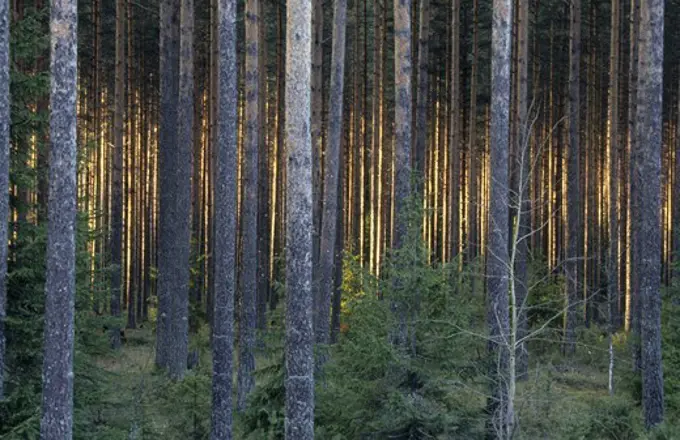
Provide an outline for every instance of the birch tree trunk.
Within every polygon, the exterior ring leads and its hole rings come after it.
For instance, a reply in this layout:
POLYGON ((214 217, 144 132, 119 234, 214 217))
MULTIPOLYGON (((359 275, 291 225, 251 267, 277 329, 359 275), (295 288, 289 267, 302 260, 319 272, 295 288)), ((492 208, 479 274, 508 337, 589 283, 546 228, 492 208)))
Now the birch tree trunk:
POLYGON ((237 97, 238 91, 236 41, 236 0, 217 0, 217 43, 219 54, 217 62, 217 102, 217 138, 214 145, 216 162, 214 205, 215 211, 214 228, 215 226, 214 297, 212 347, 212 411, 211 440, 232 440, 232 398, 234 325, 234 298, 236 287, 235 269, 236 261, 237 141, 236 137, 237 125, 237 97))
POLYGON ((75 265, 76 199, 77 195, 76 180, 77 147, 76 138, 77 54, 77 4, 75 0, 54 0, 51 4, 50 30, 51 36, 51 51, 50 140, 51 146, 49 175, 48 226, 45 296, 45 310, 42 415, 40 432, 42 440, 67 440, 72 438, 73 416, 73 378, 75 279, 75 265))
POLYGON ((287 217, 286 228, 286 320, 285 439, 290 440, 312 440, 314 436, 314 380, 312 298, 312 233, 313 225, 312 210, 312 142, 310 129, 311 119, 310 111, 311 99, 311 48, 312 0, 290 0, 287 5, 286 62, 285 102, 286 116, 285 124, 287 157, 286 184, 287 217))

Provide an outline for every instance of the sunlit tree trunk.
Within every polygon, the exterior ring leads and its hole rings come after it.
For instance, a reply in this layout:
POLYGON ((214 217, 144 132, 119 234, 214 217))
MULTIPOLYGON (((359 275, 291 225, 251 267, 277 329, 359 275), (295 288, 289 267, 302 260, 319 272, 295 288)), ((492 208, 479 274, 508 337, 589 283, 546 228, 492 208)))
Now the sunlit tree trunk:
POLYGON ((676 98, 677 101, 675 135, 675 151, 674 172, 672 204, 673 209, 672 218, 672 260, 673 264, 672 281, 680 281, 680 69, 678 75, 678 90, 676 98))
POLYGON ((579 141, 580 131, 580 71, 581 39, 581 0, 571 0, 570 7, 570 43, 569 96, 568 116, 569 126, 569 144, 567 160, 567 251, 565 268, 567 303, 564 352, 570 355, 574 353, 576 341, 576 328, 579 317, 579 293, 578 264, 580 236, 580 193, 579 189, 580 181, 579 159, 580 153, 579 141))
POLYGON ((217 43, 219 52, 217 76, 218 114, 216 119, 218 123, 217 138, 215 144, 216 171, 215 176, 215 246, 214 317, 212 339, 212 419, 211 440, 230 440, 232 436, 232 399, 234 324, 234 299, 236 288, 235 268, 236 262, 236 211, 237 189, 236 173, 237 167, 237 98, 238 94, 236 40, 236 0, 217 0, 217 43))
POLYGON ((330 340, 329 316, 332 297, 335 285, 333 279, 336 260, 336 246, 338 219, 343 213, 338 207, 338 196, 340 164, 340 150, 342 146, 343 120, 343 103, 347 7, 346 0, 335 0, 334 5, 333 28, 333 41, 331 65, 331 75, 328 117, 328 140, 325 158, 324 175, 323 210, 319 270, 320 303, 315 326, 316 342, 322 344, 328 344, 330 340))
POLYGON ((636 130, 639 136, 636 140, 632 179, 639 189, 639 218, 632 223, 638 239, 637 244, 639 259, 634 260, 638 273, 640 302, 642 359, 642 400, 645 425, 650 428, 660 424, 664 417, 664 396, 661 348, 661 307, 660 274, 661 235, 660 226, 660 193, 662 126, 662 98, 664 27, 664 2, 660 0, 642 0, 640 10, 639 61, 639 78, 637 98, 636 130))
POLYGON ((73 418, 73 399, 74 315, 76 264, 75 251, 76 211, 76 156, 77 38, 77 3, 73 1, 52 1, 50 22, 51 38, 50 155, 47 252, 45 290, 45 312, 42 409, 40 438, 44 440, 63 440, 72 438, 73 418))
POLYGON ((245 410, 247 397, 254 387, 253 372, 255 368, 255 359, 254 355, 257 314, 256 308, 257 292, 257 268, 258 258, 257 254, 258 208, 258 181, 260 126, 259 77, 260 73, 259 58, 260 17, 259 4, 260 0, 247 0, 245 8, 246 23, 245 60, 245 131, 243 165, 243 193, 241 217, 242 245, 240 282, 241 304, 239 323, 239 346, 238 395, 237 407, 239 411, 245 410))
POLYGON ((269 146, 267 134, 267 69, 266 58, 267 54, 266 35, 266 25, 265 0, 259 0, 261 23, 259 27, 259 66, 260 70, 259 81, 259 147, 258 212, 258 265, 257 276, 258 280, 257 295, 257 328, 263 331, 266 327, 267 302, 270 292, 270 273, 269 268, 270 264, 269 253, 270 242, 269 225, 270 220, 269 157, 269 146))
POLYGON ((490 418, 488 426, 489 434, 498 438, 510 438, 513 431, 514 414, 509 396, 514 393, 509 387, 512 383, 507 373, 514 374, 514 350, 510 350, 508 345, 509 325, 508 280, 509 276, 508 237, 509 196, 508 177, 510 80, 512 16, 512 0, 494 0, 493 8, 492 39, 492 56, 490 153, 491 181, 489 204, 489 222, 487 248, 487 274, 486 283, 488 295, 487 322, 489 329, 489 346, 492 360, 490 366, 491 395, 487 405, 490 418))
POLYGON ((451 259, 455 258, 459 255, 460 232, 460 213, 459 209, 460 191, 460 81, 460 74, 459 70, 460 62, 460 0, 452 0, 452 7, 451 78, 451 88, 450 92, 451 96, 450 111, 451 117, 449 139, 449 160, 451 164, 450 199, 450 207, 451 213, 450 217, 451 245, 451 259))
POLYGON ((609 107, 609 205, 609 243, 608 266, 608 309, 610 332, 616 327, 617 315, 616 305, 619 295, 619 223, 618 219, 619 207, 619 185, 618 178, 620 146, 619 141, 619 68, 620 14, 621 7, 619 0, 612 0, 611 29, 609 107))
POLYGON ((9 62, 9 27, 10 23, 9 8, 9 0, 0 0, 0 401, 4 396, 4 390, 3 383, 5 367, 5 337, 4 328, 6 312, 6 301, 7 297, 6 284, 8 247, 9 191, 9 151, 10 102, 9 87, 10 83, 9 62))
POLYGON ((469 176, 468 182, 467 231, 467 256, 468 262, 472 262, 477 256, 478 237, 477 232, 477 173, 479 161, 479 153, 477 150, 477 90, 478 56, 479 51, 478 44, 478 0, 473 0, 473 10, 472 63, 470 77, 470 102, 468 132, 468 150, 469 162, 468 166, 469 176))

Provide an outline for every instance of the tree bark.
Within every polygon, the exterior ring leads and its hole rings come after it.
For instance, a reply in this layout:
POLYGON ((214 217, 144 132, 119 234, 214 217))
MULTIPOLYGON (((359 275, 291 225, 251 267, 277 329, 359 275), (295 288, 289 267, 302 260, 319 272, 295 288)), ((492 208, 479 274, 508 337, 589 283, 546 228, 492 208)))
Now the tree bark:
POLYGON ((236 287, 235 271, 236 259, 237 141, 236 137, 237 121, 237 93, 238 95, 236 40, 236 0, 217 0, 217 22, 218 30, 217 43, 219 52, 217 76, 218 96, 217 132, 218 136, 214 145, 216 162, 215 184, 215 257, 214 302, 212 344, 213 359, 212 370, 212 421, 211 440, 230 440, 232 436, 232 401, 234 322, 234 298, 236 287))
POLYGON ((579 144, 580 128, 580 66, 581 44, 581 0, 571 0, 570 7, 570 41, 569 96, 568 116, 569 124, 569 143, 567 163, 567 220, 568 224, 567 239, 567 260, 565 266, 567 306, 564 348, 566 354, 573 355, 576 347, 576 328, 580 314, 579 295, 578 265, 580 236, 580 171, 579 166, 580 148, 579 144))
MULTIPOLYGON (((399 250, 404 246, 406 238, 408 225, 408 202, 412 196, 411 179, 412 103, 412 57, 411 44, 412 40, 411 23, 411 2, 407 0, 394 0, 395 76, 395 130, 394 153, 394 223, 393 250, 399 250)), ((393 337, 393 344, 399 347, 406 347, 408 337, 407 320, 407 306, 404 298, 396 298, 391 307, 396 316, 397 324, 393 337)), ((395 276, 395 291, 399 288, 399 268, 395 276)))
POLYGON ((516 168, 519 173, 517 181, 518 187, 518 202, 515 207, 516 211, 516 220, 519 224, 519 235, 516 243, 517 251, 514 270, 513 282, 515 283, 517 316, 517 338, 520 342, 517 348, 517 376, 522 379, 526 378, 528 367, 528 355, 526 344, 523 340, 528 330, 527 313, 528 277, 529 243, 531 232, 531 202, 529 189, 531 184, 532 160, 530 148, 530 134, 531 124, 528 117, 528 96, 527 92, 529 47, 528 43, 529 19, 529 0, 518 0, 517 47, 517 145, 516 149, 517 159, 516 168))
POLYGON ((72 438, 73 416, 73 382, 75 283, 76 267, 75 255, 76 207, 77 188, 76 179, 77 154, 76 129, 77 67, 77 1, 52 1, 50 22, 51 38, 51 92, 50 137, 51 141, 48 213, 48 228, 45 297, 45 311, 42 414, 40 431, 42 440, 63 440, 72 438))
POLYGON ((460 231, 460 210, 459 206, 460 192, 460 88, 460 0, 452 0, 452 7, 451 78, 451 106, 450 111, 451 117, 449 139, 449 160, 451 164, 450 199, 450 205, 451 213, 450 217, 451 251, 450 255, 451 261, 459 255, 460 231))
POLYGON ((619 295, 619 260, 620 256, 619 247, 619 180, 618 176, 620 148, 619 137, 619 71, 620 29, 620 0, 612 0, 611 29, 609 104, 610 108, 609 121, 609 220, 608 286, 607 296, 608 302, 608 319, 611 332, 615 331, 618 314, 616 308, 619 295))
POLYGON ((508 180, 510 69, 512 46, 512 0, 494 0, 493 7, 492 40, 492 56, 490 152, 491 183, 489 204, 489 222, 487 248, 487 279, 486 284, 488 295, 487 323, 489 328, 489 347, 491 354, 490 366, 491 396, 487 405, 490 418, 488 429, 490 435, 495 435, 499 438, 511 438, 514 415, 508 398, 509 390, 508 372, 514 367, 509 364, 510 352, 508 344, 509 326, 508 283, 509 274, 508 243, 509 191, 508 180))
POLYGON ((425 178, 425 159, 427 154, 427 117, 429 102, 428 78, 429 76, 428 70, 429 54, 430 0, 419 0, 419 20, 418 43, 418 78, 416 103, 416 125, 414 135, 414 157, 415 179, 416 187, 414 191, 418 198, 422 198, 425 178))
POLYGON ((672 218, 672 260, 673 264, 672 281, 680 280, 680 70, 679 68, 678 79, 677 106, 676 113, 675 152, 673 189, 673 194, 672 205, 673 209, 672 218))
POLYGON ((333 278, 336 261, 336 245, 338 217, 343 214, 338 207, 338 197, 340 162, 340 155, 343 127, 343 100, 344 82, 347 0, 334 0, 334 7, 330 94, 328 114, 329 128, 327 149, 325 157, 324 176, 323 209, 319 269, 319 279, 320 299, 315 328, 316 342, 320 344, 330 344, 329 314, 334 288, 333 278))
POLYGON ((9 0, 0 0, 0 402, 4 397, 4 390, 3 383, 5 367, 5 337, 4 328, 6 313, 6 304, 7 296, 6 283, 8 248, 9 192, 9 162, 10 134, 9 130, 10 124, 10 86, 9 52, 10 48, 9 35, 10 18, 9 13, 9 0))
POLYGON ((286 321, 285 438, 289 440, 312 440, 314 436, 314 393, 313 326, 311 310, 313 306, 312 291, 312 233, 313 225, 312 210, 312 142, 310 130, 311 86, 311 45, 312 0, 290 0, 287 5, 286 85, 285 89, 287 169, 286 190, 287 194, 286 243, 286 321))
POLYGON ((258 178, 260 129, 259 74, 260 76, 259 55, 260 17, 259 0, 247 0, 245 7, 246 48, 245 52, 245 133, 243 159, 243 192, 241 218, 242 234, 242 247, 240 283, 241 301, 241 310, 239 322, 239 346, 238 395, 237 409, 242 412, 246 407, 246 398, 255 386, 253 374, 255 367, 254 349, 257 320, 257 290, 258 244, 257 240, 258 222, 258 178))
MULTIPOLYGON (((467 258, 468 262, 472 262, 477 256, 477 248, 479 244, 477 229, 477 171, 478 167, 477 134, 477 104, 478 46, 478 0, 473 0, 473 48, 472 63, 470 77, 470 104, 468 130, 469 180, 468 184, 467 229, 467 258)), ((473 291, 475 283, 473 279, 473 291)))
MULTIPOLYGON (((123 142, 124 130, 123 126, 125 95, 124 83, 126 66, 125 49, 125 0, 116 0, 115 86, 114 95, 114 132, 111 199, 111 236, 110 240, 111 264, 111 289, 110 308, 112 316, 117 317, 121 314, 122 273, 123 221, 123 142)), ((111 344, 115 349, 120 347, 120 333, 117 325, 110 329, 111 344)))
POLYGON ((639 46, 639 79, 637 97, 636 130, 638 134, 635 147, 638 152, 634 158, 634 172, 632 177, 639 189, 640 219, 632 224, 637 230, 639 259, 633 260, 637 264, 641 312, 642 374, 642 402, 646 428, 651 428, 661 423, 664 417, 664 398, 661 344, 661 307, 660 274, 661 237, 660 224, 661 193, 660 178, 661 174, 662 106, 664 4, 662 0, 641 0, 639 46))

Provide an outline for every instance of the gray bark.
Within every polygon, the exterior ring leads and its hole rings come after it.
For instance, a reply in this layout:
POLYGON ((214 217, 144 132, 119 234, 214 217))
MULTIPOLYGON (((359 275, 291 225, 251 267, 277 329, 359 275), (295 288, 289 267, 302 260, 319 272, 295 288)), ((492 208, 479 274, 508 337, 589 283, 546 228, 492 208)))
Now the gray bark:
MULTIPOLYGON (((114 136, 112 170, 111 177, 112 181, 111 192, 111 227, 110 246, 112 271, 111 272, 111 290, 110 307, 112 316, 117 317, 121 314, 122 258, 123 234, 123 151, 125 90, 124 82, 126 62, 125 53, 125 0, 116 0, 115 82, 114 89, 114 136)), ((120 334, 118 326, 114 326, 110 331, 111 343, 114 348, 120 348, 120 334)))
MULTIPOLYGON (((478 18, 479 0, 473 0, 473 49, 470 84, 470 104, 468 130, 468 151, 469 163, 468 167, 469 179, 467 188, 468 192, 467 221, 467 258, 468 262, 473 262, 477 256, 478 250, 477 215, 477 183, 478 157, 479 153, 477 150, 477 92, 478 58, 479 51, 478 44, 478 18)), ((472 289, 474 294, 476 283, 476 278, 472 279, 472 289)))
POLYGON ((10 101, 9 86, 10 82, 9 63, 9 27, 10 23, 9 14, 9 0, 0 0, 0 402, 4 397, 3 375, 5 368, 5 344, 4 325, 6 309, 6 287, 8 240, 9 192, 9 136, 10 114, 10 101))
POLYGON ((177 271, 173 275, 173 285, 171 336, 172 351, 168 359, 170 375, 176 379, 181 379, 186 371, 186 361, 188 353, 188 316, 190 271, 191 213, 191 194, 194 102, 194 55, 193 51, 194 37, 194 0, 181 0, 180 21, 180 39, 179 94, 177 113, 177 141, 175 174, 176 178, 174 193, 176 200, 182 202, 173 207, 176 221, 172 226, 176 232, 173 238, 176 242, 173 246, 173 252, 178 260, 172 262, 172 270, 177 271))
POLYGON ((286 321, 285 438, 289 440, 310 440, 314 438, 314 381, 312 297, 312 230, 313 226, 312 211, 312 142, 310 130, 311 78, 311 45, 312 0, 290 0, 287 5, 285 105, 286 113, 285 123, 287 156, 286 185, 287 220, 286 225, 286 321))
POLYGON ((76 202, 77 191, 76 176, 77 147, 76 136, 77 60, 77 1, 56 0, 51 3, 51 55, 50 136, 51 140, 46 274, 45 291, 45 311, 42 412, 41 425, 41 440, 63 440, 72 438, 73 414, 73 378, 74 334, 76 202))
POLYGON ((642 399, 645 424, 648 429, 662 423, 664 416, 664 398, 661 344, 661 307, 660 276, 661 232, 660 227, 661 189, 662 98, 663 62, 664 0, 647 0, 641 2, 639 45, 639 72, 637 99, 637 142, 633 177, 639 189, 640 219, 636 223, 638 235, 638 259, 634 260, 637 265, 641 311, 642 375, 642 399))
MULTIPOLYGON (((640 0, 631 0, 630 39, 630 61, 628 127, 629 145, 629 177, 630 181, 628 216, 630 223, 629 261, 638 261, 639 257, 637 253, 638 246, 638 230, 637 223, 639 219, 639 186, 637 180, 633 176, 635 172, 636 157, 638 153, 637 144, 638 144, 636 126, 638 77, 638 44, 640 9, 640 0)), ((638 266, 632 263, 629 269, 630 287, 629 285, 630 305, 628 311, 629 327, 632 336, 633 368, 637 372, 641 367, 640 338, 640 314, 638 272, 638 266)))
POLYGON ((217 4, 218 36, 217 44, 219 52, 217 77, 218 75, 217 139, 214 145, 216 162, 214 202, 215 216, 214 301, 212 335, 213 368, 212 383, 212 420, 211 440, 230 440, 232 436, 232 385, 233 367, 235 268, 236 258, 236 211, 237 189, 236 175, 237 165, 237 96, 238 92, 236 42, 236 0, 219 0, 217 4))
POLYGON ((567 260, 565 266, 567 304, 564 349, 566 354, 573 354, 575 350, 576 338, 576 328, 580 314, 579 297, 578 263, 580 236, 580 174, 579 164, 580 150, 579 142, 580 130, 580 66, 581 44, 581 0, 571 0, 570 7, 570 42, 569 97, 568 115, 569 125, 569 142, 567 164, 567 260))
POLYGON ((313 287, 315 307, 314 312, 318 314, 320 303, 318 284, 319 284, 320 233, 322 225, 322 203, 321 196, 323 144, 323 67, 323 27, 324 9, 322 0, 313 0, 312 39, 313 43, 312 56, 311 126, 312 146, 312 171, 313 185, 312 189, 313 205, 313 252, 312 256, 313 268, 313 287))
POLYGON ((328 344, 330 340, 329 314, 334 287, 333 279, 334 273, 338 217, 341 213, 338 208, 338 190, 341 142, 342 138, 344 74, 345 58, 347 0, 334 0, 334 7, 330 94, 328 114, 329 128, 327 150, 325 156, 323 206, 319 267, 319 307, 317 313, 315 327, 316 342, 322 344, 328 344))
MULTIPOLYGON (((411 151, 412 129, 412 59, 411 42, 412 38, 411 25, 411 2, 407 0, 394 0, 395 75, 395 130, 394 153, 394 223, 393 248, 397 250, 401 249, 405 242, 408 224, 407 214, 408 202, 411 196, 411 151)), ((392 338, 395 345, 400 346, 406 346, 407 340, 407 307, 404 303, 404 298, 397 298, 391 306, 397 320, 397 328, 392 338)), ((395 291, 399 290, 399 268, 395 276, 395 291)))
POLYGON ((265 1, 260 0, 260 14, 263 25, 259 26, 260 49, 259 56, 262 73, 259 77, 260 113, 259 124, 260 136, 259 155, 260 167, 259 171, 258 228, 258 276, 257 299, 257 329, 266 330, 266 321, 267 303, 270 293, 270 218, 269 159, 269 150, 267 122, 267 67, 266 60, 267 50, 265 18, 266 20, 265 1))
POLYGON ((487 252, 487 285, 488 297, 487 322, 489 329, 490 367, 491 395, 488 404, 491 434, 505 433, 513 416, 507 413, 509 350, 507 345, 509 330, 509 311, 508 296, 509 276, 508 239, 509 197, 508 175, 509 127, 510 68, 511 59, 512 0, 493 0, 492 57, 490 151, 490 159, 491 179, 487 252))
POLYGON ((532 159, 530 152, 530 124, 528 118, 527 105, 528 57, 529 5, 528 0, 519 0, 518 4, 517 45, 518 50, 517 91, 517 122, 518 126, 517 149, 518 159, 517 168, 519 172, 518 189, 519 202, 516 207, 519 225, 519 238, 516 244, 517 248, 514 279, 517 303, 516 303, 518 320, 517 327, 517 340, 521 341, 517 348, 517 376, 521 379, 526 378, 528 367, 528 355, 526 344, 523 340, 528 330, 527 313, 528 275, 529 239, 531 232, 531 202, 529 190, 531 179, 530 175, 532 159))
POLYGON ((616 306, 619 295, 619 271, 618 262, 620 257, 619 248, 619 223, 618 219, 619 207, 619 192, 618 177, 620 148, 619 139, 619 107, 618 103, 619 91, 619 51, 620 17, 620 0, 612 0, 610 67, 610 105, 609 140, 610 144, 609 179, 609 236, 608 273, 608 292, 607 290, 609 331, 613 332, 616 328, 616 306))
POLYGON ((429 0, 420 0, 419 11, 418 54, 418 78, 416 104, 416 125, 414 135, 414 166, 416 175, 415 180, 417 187, 414 191, 418 198, 424 197, 423 190, 425 175, 425 161, 427 146, 427 116, 429 104, 428 95, 428 72, 429 50, 429 29, 430 25, 429 0))
MULTIPOLYGON (((180 0, 162 0, 160 7, 161 24, 160 31, 160 75, 161 91, 159 141, 159 218, 158 241, 158 286, 159 304, 157 334, 157 366, 169 367, 172 378, 181 379, 184 373, 188 342, 188 306, 191 199, 191 143, 180 142, 178 98, 180 93, 180 0)), ((183 86, 194 88, 192 83, 182 81, 183 86)))
POLYGON ((260 127, 259 92, 259 29, 260 23, 259 0, 247 0, 245 6, 246 26, 245 83, 245 129, 243 167, 243 192, 241 218, 242 232, 242 246, 240 286, 241 296, 241 310, 239 322, 239 346, 238 393, 237 407, 240 412, 245 409, 247 397, 254 387, 253 372, 255 368, 255 359, 254 354, 257 319, 257 268, 258 194, 258 179, 260 127))

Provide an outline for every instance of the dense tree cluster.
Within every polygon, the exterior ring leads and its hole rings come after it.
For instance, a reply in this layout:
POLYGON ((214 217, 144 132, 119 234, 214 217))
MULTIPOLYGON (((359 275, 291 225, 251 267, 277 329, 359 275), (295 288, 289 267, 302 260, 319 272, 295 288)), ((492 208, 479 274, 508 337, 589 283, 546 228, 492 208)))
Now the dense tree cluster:
POLYGON ((392 0, 140 0, 0 0, 0 438, 287 438, 618 438, 652 431, 672 437, 680 431, 680 359, 676 346, 680 236, 680 58, 672 51, 680 7, 660 0, 392 0))

